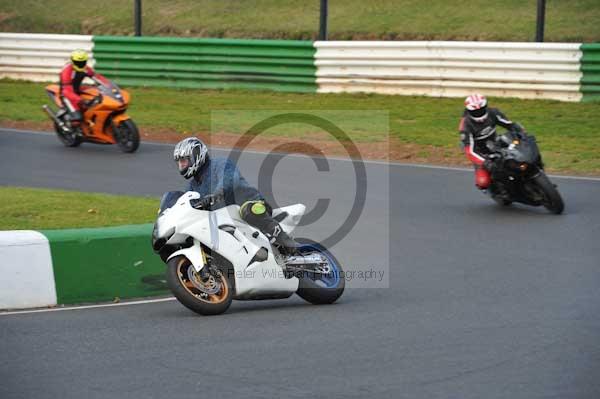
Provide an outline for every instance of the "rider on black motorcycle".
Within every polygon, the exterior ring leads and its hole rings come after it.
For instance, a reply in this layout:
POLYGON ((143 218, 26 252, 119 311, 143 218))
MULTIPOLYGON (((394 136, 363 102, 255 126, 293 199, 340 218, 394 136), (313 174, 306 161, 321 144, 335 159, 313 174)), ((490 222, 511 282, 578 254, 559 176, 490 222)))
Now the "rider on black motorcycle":
POLYGON ((298 245, 280 226, 278 222, 272 218, 272 209, 257 189, 249 185, 241 175, 235 164, 227 158, 209 157, 207 146, 199 139, 195 137, 189 137, 176 144, 173 155, 181 175, 186 179, 190 179, 188 190, 200 193, 204 203, 204 207, 209 206, 214 209, 234 204, 240 205, 240 215, 243 220, 262 231, 269 239, 285 249, 290 254, 294 253, 298 245))
POLYGON ((479 94, 474 94, 469 96, 465 100, 465 109, 459 125, 461 144, 468 158, 473 164, 475 168, 475 183, 478 188, 482 190, 489 188, 492 182, 491 176, 494 166, 494 154, 487 144, 489 141, 494 142, 497 136, 496 131, 496 125, 500 125, 506 129, 512 131, 525 135, 524 129, 517 123, 512 122, 499 110, 495 108, 487 108, 487 98, 479 94))

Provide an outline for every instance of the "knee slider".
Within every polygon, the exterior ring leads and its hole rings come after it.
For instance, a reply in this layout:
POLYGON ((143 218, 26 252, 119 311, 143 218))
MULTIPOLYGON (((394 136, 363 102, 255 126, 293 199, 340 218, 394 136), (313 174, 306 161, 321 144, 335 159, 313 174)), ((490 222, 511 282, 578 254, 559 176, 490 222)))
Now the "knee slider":
POLYGON ((251 211, 253 215, 259 216, 264 215, 266 212, 266 207, 263 201, 257 201, 252 204, 250 208, 251 211))

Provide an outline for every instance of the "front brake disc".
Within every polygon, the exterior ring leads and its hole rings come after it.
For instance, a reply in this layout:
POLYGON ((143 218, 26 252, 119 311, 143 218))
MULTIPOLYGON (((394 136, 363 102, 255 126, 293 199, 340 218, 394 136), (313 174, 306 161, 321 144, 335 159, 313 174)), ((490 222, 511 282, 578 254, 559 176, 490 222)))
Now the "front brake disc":
POLYGON ((189 281, 193 284, 195 288, 206 294, 211 295, 218 293, 220 290, 221 286, 214 275, 210 274, 208 278, 204 279, 195 270, 191 265, 187 272, 189 281))

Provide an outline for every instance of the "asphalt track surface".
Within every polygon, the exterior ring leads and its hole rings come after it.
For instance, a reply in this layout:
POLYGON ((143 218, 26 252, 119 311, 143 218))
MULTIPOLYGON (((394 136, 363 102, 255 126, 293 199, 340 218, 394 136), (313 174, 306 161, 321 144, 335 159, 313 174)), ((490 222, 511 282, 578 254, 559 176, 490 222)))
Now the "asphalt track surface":
MULTIPOLYGON (((198 317, 174 301, 115 307, 28 314, 0 315, 0 398, 197 398, 201 397, 288 398, 596 398, 600 397, 600 207, 600 181, 554 178, 567 204, 565 215, 553 216, 540 209, 522 206, 500 207, 474 189, 470 171, 367 163, 367 202, 358 224, 333 250, 348 270, 384 271, 383 281, 348 281, 350 287, 336 305, 318 307, 304 303, 298 296, 282 301, 234 302, 228 313, 215 317, 198 317)), ((183 185, 170 159, 171 146, 143 143, 136 155, 121 154, 116 148, 85 144, 78 149, 64 149, 53 135, 0 131, 0 184, 154 196, 183 185)), ((319 172, 309 157, 285 157, 276 167, 272 192, 279 203, 305 202, 310 208, 319 197, 332 199, 328 210, 318 222, 301 227, 298 234, 323 239, 345 218, 351 207, 356 186, 351 161, 329 160, 330 172, 319 172)), ((265 153, 246 153, 240 163, 244 175, 255 185, 265 153)))

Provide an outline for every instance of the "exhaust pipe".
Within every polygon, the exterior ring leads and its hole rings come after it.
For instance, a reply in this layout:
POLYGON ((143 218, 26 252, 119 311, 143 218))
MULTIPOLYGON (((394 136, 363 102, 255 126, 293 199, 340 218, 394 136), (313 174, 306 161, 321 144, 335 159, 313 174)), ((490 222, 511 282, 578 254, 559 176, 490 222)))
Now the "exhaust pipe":
POLYGON ((291 266, 309 265, 316 264, 320 264, 327 263, 327 259, 325 259, 322 255, 314 253, 315 254, 311 254, 303 256, 302 255, 296 256, 291 256, 285 260, 285 264, 291 266))
POLYGON ((312 273, 323 274, 327 274, 331 273, 331 267, 328 262, 326 258, 320 254, 314 253, 313 254, 292 256, 287 258, 285 261, 285 269, 292 272, 300 270, 312 273))
POLYGON ((62 120, 60 120, 57 116, 47 105, 43 105, 42 108, 56 124, 60 127, 62 131, 68 133, 70 130, 65 124, 62 120))

